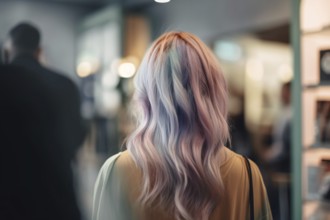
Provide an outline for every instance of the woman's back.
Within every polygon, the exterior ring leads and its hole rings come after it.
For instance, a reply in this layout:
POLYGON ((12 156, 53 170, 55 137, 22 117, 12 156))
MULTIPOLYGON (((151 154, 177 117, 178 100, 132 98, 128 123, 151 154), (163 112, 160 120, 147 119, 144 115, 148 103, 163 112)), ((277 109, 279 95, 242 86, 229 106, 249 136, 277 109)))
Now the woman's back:
MULTIPOLYGON (((175 219, 174 214, 158 206, 144 207, 139 204, 138 199, 141 192, 142 175, 141 171, 135 164, 128 152, 124 151, 117 158, 111 162, 104 165, 100 173, 98 181, 96 185, 96 192, 104 192, 95 194, 95 207, 94 220, 156 220, 171 220, 175 219), (106 177, 106 172, 108 172, 108 177, 106 177)), ((224 188, 220 204, 217 205, 211 215, 210 220, 217 220, 221 219, 230 220, 244 220, 249 219, 249 181, 245 162, 243 157, 226 148, 223 148, 224 159, 220 167, 224 188)), ((264 184, 258 168, 254 163, 250 161, 251 165, 253 180, 255 219, 261 220, 264 219, 272 219, 271 213, 264 184)))
MULTIPOLYGON (((136 89, 134 95, 135 107, 137 115, 137 126, 127 140, 126 146, 128 151, 113 157, 106 163, 101 172, 96 192, 95 211, 96 219, 111 219, 120 220, 124 219, 159 220, 164 219, 191 220, 228 219, 243 220, 248 219, 248 178, 243 159, 224 147, 230 138, 227 120, 228 112, 227 108, 228 94, 227 84, 217 59, 212 52, 202 41, 192 34, 184 32, 170 32, 164 34, 156 40, 146 54, 141 63, 135 80, 136 89)), ((266 218, 271 220, 266 194, 258 168, 253 164, 252 169, 254 178, 256 219, 266 218)))

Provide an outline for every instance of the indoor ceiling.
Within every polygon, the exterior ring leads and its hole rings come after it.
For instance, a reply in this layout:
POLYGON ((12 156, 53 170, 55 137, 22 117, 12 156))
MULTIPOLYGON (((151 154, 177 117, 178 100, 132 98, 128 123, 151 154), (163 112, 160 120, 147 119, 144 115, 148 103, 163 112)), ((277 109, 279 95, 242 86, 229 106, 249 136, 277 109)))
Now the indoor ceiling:
POLYGON ((33 1, 52 2, 57 2, 66 3, 85 4, 100 5, 112 3, 118 3, 122 4, 126 6, 136 6, 144 4, 149 4, 155 2, 152 0, 31 0, 29 1, 33 1))
POLYGON ((290 42, 290 25, 289 23, 285 23, 280 25, 279 25, 258 31, 255 34, 257 37, 263 40, 269 41, 273 41, 282 43, 289 44, 290 42))

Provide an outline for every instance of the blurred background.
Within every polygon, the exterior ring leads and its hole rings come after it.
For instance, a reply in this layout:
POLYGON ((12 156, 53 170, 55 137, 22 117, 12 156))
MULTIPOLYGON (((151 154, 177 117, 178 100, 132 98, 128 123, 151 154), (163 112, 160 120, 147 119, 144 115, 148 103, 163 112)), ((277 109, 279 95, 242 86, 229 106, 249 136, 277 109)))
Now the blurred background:
MULTIPOLYGON (((134 91, 133 78, 145 51, 153 40, 166 31, 179 30, 191 32, 201 38, 214 52, 219 59, 228 82, 230 92, 229 117, 232 137, 231 148, 237 152, 248 156, 258 163, 264 175, 275 219, 289 219, 290 207, 290 163, 288 160, 285 169, 274 169, 272 162, 277 153, 270 150, 276 141, 276 132, 282 129, 278 122, 290 120, 285 111, 290 108, 290 88, 283 91, 284 85, 289 85, 293 75, 293 54, 290 43, 291 2, 287 0, 172 0, 167 3, 158 3, 152 0, 0 0, 0 41, 4 40, 9 30, 19 22, 27 21, 36 25, 42 33, 42 46, 44 50, 42 57, 43 64, 64 74, 75 82, 79 89, 81 97, 81 113, 88 124, 88 134, 83 145, 80 149, 73 167, 76 179, 76 189, 84 219, 89 220, 91 216, 93 187, 99 168, 108 157, 120 151, 125 139, 135 126, 131 116, 130 100, 134 91)), ((289 156, 290 147, 285 150, 289 156)))

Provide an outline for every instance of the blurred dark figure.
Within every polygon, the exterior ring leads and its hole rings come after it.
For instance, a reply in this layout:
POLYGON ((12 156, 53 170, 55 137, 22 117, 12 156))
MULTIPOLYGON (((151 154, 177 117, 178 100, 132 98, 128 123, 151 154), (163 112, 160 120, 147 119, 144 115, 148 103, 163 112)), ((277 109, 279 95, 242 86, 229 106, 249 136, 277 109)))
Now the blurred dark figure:
POLYGON ((0 167, 0 219, 9 220, 19 220, 23 219, 32 220, 76 220, 80 219, 80 213, 77 206, 75 195, 73 190, 69 156, 66 144, 60 130, 64 128, 61 122, 61 115, 56 106, 58 104, 54 98, 54 92, 49 87, 48 82, 43 75, 37 74, 21 67, 11 66, 0 66, 0 137, 1 142, 0 167))
POLYGON ((265 152, 262 159, 267 166, 269 171, 266 175, 268 175, 269 182, 266 183, 269 194, 269 198, 272 210, 274 214, 274 219, 278 219, 283 220, 290 219, 291 211, 290 212, 291 196, 290 174, 291 170, 291 118, 292 114, 291 99, 291 82, 283 83, 281 90, 281 97, 282 107, 281 114, 273 128, 273 141, 270 147, 265 152))
POLYGON ((6 41, 4 47, 4 59, 5 63, 10 63, 24 68, 30 70, 35 74, 42 75, 43 79, 52 93, 52 95, 57 104, 54 107, 59 114, 59 124, 61 124, 62 129, 60 130, 62 139, 66 147, 68 157, 72 158, 75 152, 82 142, 84 138, 85 130, 84 128, 80 110, 80 94, 75 84, 69 79, 61 74, 59 74, 41 65, 39 61, 42 50, 40 46, 41 39, 41 35, 38 29, 29 23, 21 23, 10 30, 8 39, 6 41))
MULTIPOLYGON (((1 98, 6 99, 0 104, 6 104, 2 117, 6 117, 6 124, 14 129, 7 133, 5 127, 0 136, 9 136, 10 147, 11 153, 7 154, 8 160, 0 167, 7 166, 11 173, 16 171, 10 166, 21 156, 25 154, 24 158, 32 163, 35 158, 35 164, 19 163, 23 166, 28 166, 25 171, 26 178, 22 177, 20 184, 25 186, 23 192, 31 190, 30 194, 20 195, 13 191, 17 197, 16 202, 29 202, 29 213, 32 217, 35 213, 37 218, 30 218, 27 214, 23 219, 39 219, 52 219, 52 215, 58 217, 53 219, 81 219, 76 202, 71 164, 79 147, 83 143, 85 131, 80 112, 80 100, 78 90, 74 83, 67 78, 42 66, 39 62, 41 51, 40 45, 41 35, 37 28, 27 23, 21 23, 13 28, 10 32, 4 47, 4 61, 22 69, 13 71, 7 69, 1 77, 1 98), (31 121, 15 135, 15 128, 19 129, 27 119, 31 121), (48 211, 48 217, 43 216, 42 208, 48 211), (37 126, 33 122, 34 118, 39 120, 37 126), (25 103, 30 111, 24 111, 25 103), (13 103, 13 107, 8 106, 6 102, 13 103), (31 143, 25 143, 26 138, 30 139, 31 143), (19 113, 11 112, 11 108, 17 111, 19 113), (37 148, 34 153, 30 148, 37 148), (43 194, 42 199, 37 198, 43 194), (43 98, 35 101, 39 97, 43 98), (37 211, 42 212, 37 215, 37 211)), ((13 210, 13 215, 22 211, 17 204, 17 209, 13 210)), ((4 143, 3 148, 8 148, 4 143)))
POLYGON ((231 134, 231 139, 229 143, 228 143, 231 147, 232 150, 239 154, 244 155, 255 161, 256 161, 254 153, 252 149, 252 146, 249 132, 247 130, 245 121, 244 106, 245 101, 243 96, 240 96, 241 105, 240 106, 240 111, 235 114, 231 114, 229 117, 229 122, 231 134))
POLYGON ((290 173, 291 137, 291 117, 292 113, 291 104, 291 82, 283 84, 281 91, 281 96, 282 108, 281 115, 277 122, 274 126, 273 133, 273 144, 265 154, 265 158, 266 162, 272 166, 272 170, 278 172, 290 173))

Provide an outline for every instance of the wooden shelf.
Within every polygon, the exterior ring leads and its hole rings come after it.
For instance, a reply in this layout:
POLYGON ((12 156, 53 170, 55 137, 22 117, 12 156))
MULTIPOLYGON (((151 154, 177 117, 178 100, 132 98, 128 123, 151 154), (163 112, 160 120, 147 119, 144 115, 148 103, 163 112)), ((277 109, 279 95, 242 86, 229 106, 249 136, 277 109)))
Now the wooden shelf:
MULTIPOLYGON (((303 88, 304 90, 313 89, 328 88, 330 86, 330 82, 320 82, 319 84, 303 85, 303 88)), ((330 97, 330 94, 329 95, 330 97)))
POLYGON ((312 31, 305 31, 301 30, 301 35, 305 36, 312 35, 330 35, 330 26, 328 26, 321 29, 322 30, 312 31))
POLYGON ((304 152, 319 151, 325 151, 325 152, 329 151, 330 154, 330 143, 327 144, 322 144, 314 145, 304 148, 303 149, 304 152))

